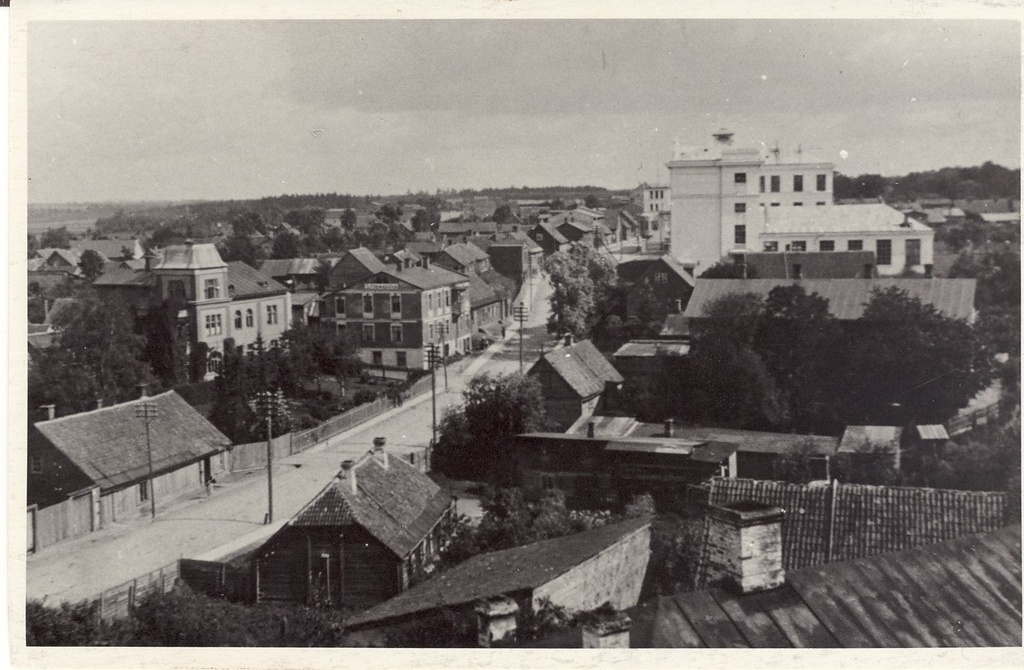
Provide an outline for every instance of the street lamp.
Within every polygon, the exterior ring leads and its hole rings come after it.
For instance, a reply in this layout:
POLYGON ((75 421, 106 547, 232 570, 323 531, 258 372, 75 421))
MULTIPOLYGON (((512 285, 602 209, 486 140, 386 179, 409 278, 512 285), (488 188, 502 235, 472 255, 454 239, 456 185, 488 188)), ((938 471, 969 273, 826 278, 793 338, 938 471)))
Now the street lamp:
POLYGON ((267 475, 268 497, 268 510, 265 523, 269 524, 273 523, 273 494, 272 471, 273 450, 272 435, 273 416, 286 416, 286 408, 283 393, 279 388, 276 392, 266 391, 259 391, 252 403, 252 407, 257 416, 265 420, 267 433, 267 475))
POLYGON ((145 401, 135 406, 135 417, 143 420, 145 424, 146 434, 146 444, 148 464, 148 480, 147 485, 149 489, 149 494, 151 505, 151 520, 155 521, 155 488, 153 478, 153 465, 150 435, 150 422, 158 416, 158 412, 156 403, 149 401, 145 401))

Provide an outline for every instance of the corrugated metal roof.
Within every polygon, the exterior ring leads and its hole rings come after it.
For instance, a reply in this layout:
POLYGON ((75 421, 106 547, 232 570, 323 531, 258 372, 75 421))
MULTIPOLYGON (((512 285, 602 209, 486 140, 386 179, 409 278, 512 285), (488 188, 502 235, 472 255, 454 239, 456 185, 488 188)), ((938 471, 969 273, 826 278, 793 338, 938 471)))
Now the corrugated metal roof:
POLYGON ((289 525, 301 527, 341 526, 354 524, 362 527, 401 558, 407 556, 445 514, 452 502, 451 496, 424 474, 400 458, 390 455, 386 469, 372 452, 368 452, 353 465, 358 490, 354 494, 345 474, 339 474, 312 500, 289 521, 289 525))
POLYGON ((147 443, 145 422, 135 417, 136 408, 143 402, 156 404, 157 416, 151 420, 149 441, 153 456, 153 470, 157 473, 173 470, 225 449, 232 443, 173 390, 162 394, 92 411, 37 423, 33 426, 43 437, 64 454, 87 476, 105 491, 122 487, 144 480, 148 477, 147 443))
POLYGON ((609 548, 639 533, 648 531, 650 522, 648 518, 636 518, 574 534, 504 550, 477 555, 348 620, 348 627, 360 627, 422 612, 470 603, 480 599, 536 589, 609 548))
POLYGON ((945 426, 940 424, 938 425, 918 425, 916 428, 919 437, 924 440, 948 440, 949 436, 945 426))
POLYGON ((915 549, 787 572, 785 585, 762 593, 740 595, 718 589, 659 598, 649 643, 650 647, 914 647, 1021 646, 1021 531, 1019 525, 915 549))
POLYGON ((626 343, 612 355, 617 358, 630 357, 653 357, 659 355, 684 355, 689 352, 690 346, 687 342, 664 340, 635 340, 626 343))
POLYGON ((934 232, 929 227, 886 204, 861 204, 857 205, 838 205, 819 207, 774 207, 765 209, 765 235, 810 233, 817 234, 844 233, 911 233, 928 234, 934 232))
POLYGON ((836 485, 833 511, 833 488, 828 485, 805 485, 756 480, 716 478, 711 481, 709 503, 718 506, 743 501, 759 502, 783 509, 786 513, 782 527, 784 565, 787 571, 834 561, 851 560, 888 552, 900 551, 1003 527, 1008 507, 1007 494, 1001 493, 842 484, 836 485))
POLYGON ((686 318, 703 318, 708 306, 725 295, 751 293, 766 299, 772 289, 778 286, 798 285, 803 287, 808 294, 816 293, 829 301, 829 310, 837 318, 845 320, 860 319, 863 315, 865 306, 871 299, 873 289, 895 288, 905 292, 911 297, 920 299, 923 303, 932 305, 940 312, 949 317, 968 320, 974 316, 974 298, 977 281, 973 279, 953 279, 945 278, 923 279, 817 279, 795 280, 773 279, 707 279, 697 278, 695 282, 695 287, 683 315, 686 318))

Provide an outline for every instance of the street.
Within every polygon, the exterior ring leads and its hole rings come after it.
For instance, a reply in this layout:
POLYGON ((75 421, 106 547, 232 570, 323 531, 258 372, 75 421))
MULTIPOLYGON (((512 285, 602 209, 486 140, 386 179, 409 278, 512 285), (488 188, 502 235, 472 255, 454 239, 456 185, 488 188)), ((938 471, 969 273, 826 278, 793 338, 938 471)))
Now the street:
MULTIPOLYGON (((199 495, 159 509, 155 522, 145 517, 130 523, 119 523, 70 541, 63 542, 27 558, 27 597, 53 603, 97 597, 102 591, 169 564, 182 557, 211 560, 260 543, 283 525, 336 475, 343 460, 358 457, 371 448, 373 437, 386 436, 389 452, 401 456, 422 452, 432 437, 432 398, 429 392, 294 456, 274 462, 274 524, 262 524, 268 507, 265 470, 234 474, 215 486, 212 496, 199 495)), ((437 422, 449 408, 458 406, 467 383, 481 371, 502 375, 519 370, 519 331, 516 323, 503 342, 497 342, 479 355, 448 367, 448 391, 444 389, 444 371, 437 370, 437 422)), ((533 306, 524 332, 523 351, 526 370, 536 359, 542 346, 550 347, 554 340, 546 334, 550 287, 546 280, 538 277, 533 288, 533 306)))

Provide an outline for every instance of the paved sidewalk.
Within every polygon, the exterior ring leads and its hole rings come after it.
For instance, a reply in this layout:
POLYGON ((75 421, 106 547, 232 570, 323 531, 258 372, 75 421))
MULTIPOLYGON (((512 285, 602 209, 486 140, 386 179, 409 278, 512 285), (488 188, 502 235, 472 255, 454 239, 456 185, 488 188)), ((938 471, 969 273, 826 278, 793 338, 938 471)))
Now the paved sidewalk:
MULTIPOLYGON (((431 395, 428 391, 345 432, 332 437, 303 452, 274 462, 274 525, 263 525, 267 504, 265 469, 235 474, 228 483, 216 486, 211 496, 202 495, 158 509, 155 522, 143 516, 133 523, 114 524, 97 532, 52 546, 27 558, 27 596, 51 603, 92 598, 105 590, 185 557, 205 557, 208 561, 262 541, 289 519, 336 475, 342 460, 360 455, 371 448, 373 436, 386 436, 389 450, 400 455, 421 451, 430 441, 432 430, 431 395)), ((482 369, 498 374, 518 370, 518 328, 509 328, 506 339, 492 345, 478 357, 449 366, 449 391, 444 391, 443 373, 437 375, 437 421, 442 419, 444 412, 461 404, 461 394, 469 380, 482 369)), ((546 306, 551 287, 539 280, 534 290, 534 306, 527 327, 528 342, 545 340, 546 306)), ((531 361, 535 358, 536 345, 527 349, 531 361)))

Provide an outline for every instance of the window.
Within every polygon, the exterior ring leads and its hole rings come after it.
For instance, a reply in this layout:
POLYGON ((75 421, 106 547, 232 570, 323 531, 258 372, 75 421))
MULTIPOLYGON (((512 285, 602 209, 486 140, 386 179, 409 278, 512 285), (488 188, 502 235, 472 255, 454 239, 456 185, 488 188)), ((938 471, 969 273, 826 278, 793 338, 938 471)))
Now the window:
POLYGON ((236 310, 234 314, 234 325, 235 329, 242 329, 242 314, 240 310, 236 310))
POLYGON ((746 203, 734 203, 734 213, 746 213, 746 203))
POLYGON ((668 274, 663 272, 659 272, 654 274, 654 284, 666 284, 668 279, 668 274))
POLYGON ((343 338, 347 335, 347 326, 344 324, 336 324, 336 336, 343 338))
POLYGON ((445 307, 450 306, 450 302, 451 296, 449 291, 445 291, 444 293, 445 299, 445 307))
POLYGON ((876 243, 876 261, 878 265, 890 265, 892 260, 892 241, 879 239, 876 243))
POLYGON ((816 206, 822 206, 826 205, 826 202, 822 201, 815 202, 816 206))
POLYGON ((734 173, 734 183, 739 184, 745 184, 747 181, 747 177, 746 173, 734 173))
POLYGON ((246 317, 245 321, 246 327, 254 327, 254 314, 252 309, 246 309, 246 317))
POLYGON ((822 192, 827 190, 827 175, 823 174, 816 175, 816 191, 822 192))
POLYGON ((849 240, 847 244, 847 251, 859 251, 863 250, 863 240, 849 240))
POLYGON ((771 192, 780 192, 780 188, 781 184, 780 176, 776 175, 771 176, 770 184, 770 188, 771 192))
POLYGON ((270 326, 278 323, 278 309, 277 305, 267 305, 267 322, 270 326))
POLYGON ((736 225, 734 228, 734 241, 736 245, 742 246, 746 245, 746 225, 736 225))
POLYGON ((794 175, 793 180, 793 188, 794 192, 803 192, 803 175, 794 175))
POLYGON ((205 325, 206 335, 209 336, 218 335, 222 333, 222 319, 220 314, 207 314, 205 317, 205 325))
POLYGON ((207 373, 212 373, 219 374, 223 368, 223 356, 218 352, 211 352, 207 360, 206 369, 207 373))
POLYGON ((346 305, 345 296, 335 296, 335 311, 336 315, 344 317, 346 312, 346 305))
POLYGON ((779 242, 775 241, 764 242, 763 249, 766 252, 778 252, 778 243, 779 242))
POLYGON ((391 310, 392 314, 401 314, 401 294, 391 294, 391 310))
POLYGON ((374 339, 374 324, 362 324, 362 340, 365 342, 372 342, 374 339))
POLYGON ((368 315, 372 315, 373 311, 373 298, 372 294, 363 294, 363 313, 368 315))
POLYGON ((819 243, 819 251, 828 252, 835 251, 835 242, 832 240, 821 240, 819 243))
POLYGON ((30 474, 41 474, 43 470, 43 461, 42 457, 38 454, 32 454, 30 462, 30 474))
POLYGON ((801 202, 794 202, 792 206, 799 207, 803 206, 803 203, 801 202))
POLYGON ((791 243, 789 250, 792 251, 798 251, 802 252, 806 251, 806 241, 795 241, 791 243))
POLYGON ((220 297, 219 283, 218 279, 215 278, 211 279, 206 279, 204 284, 205 288, 204 293, 206 299, 215 299, 220 297))
POLYGON ((794 279, 802 279, 802 265, 796 262, 793 266, 793 270, 792 274, 794 279))
POLYGON ((378 366, 383 366, 383 351, 372 351, 372 359, 373 365, 378 366))
POLYGON ((428 328, 428 340, 433 342, 434 338, 434 325, 435 324, 431 323, 428 328))
POLYGON ((428 309, 429 311, 433 311, 434 307, 434 297, 433 293, 428 293, 428 309))
POLYGON ((906 250, 905 265, 908 267, 913 267, 921 264, 921 240, 917 239, 908 239, 906 242, 906 250))
POLYGON ((777 202, 773 202, 769 204, 772 207, 779 207, 781 203, 777 202))
POLYGON ((765 191, 765 178, 763 175, 759 177, 759 189, 760 193, 764 193, 765 191))
POLYGON ((405 351, 396 352, 396 366, 404 368, 408 366, 407 361, 407 355, 405 351))
POLYGON ((543 242, 543 234, 539 232, 535 234, 535 239, 539 242, 543 242))
POLYGON ((140 501, 144 502, 149 500, 149 481, 140 483, 138 486, 139 496, 140 501))
POLYGON ((177 280, 172 280, 168 282, 168 289, 169 297, 173 300, 177 300, 182 301, 186 300, 185 281, 177 280))
POLYGON ((390 329, 391 339, 391 343, 401 343, 403 338, 402 325, 400 324, 392 324, 390 329))

